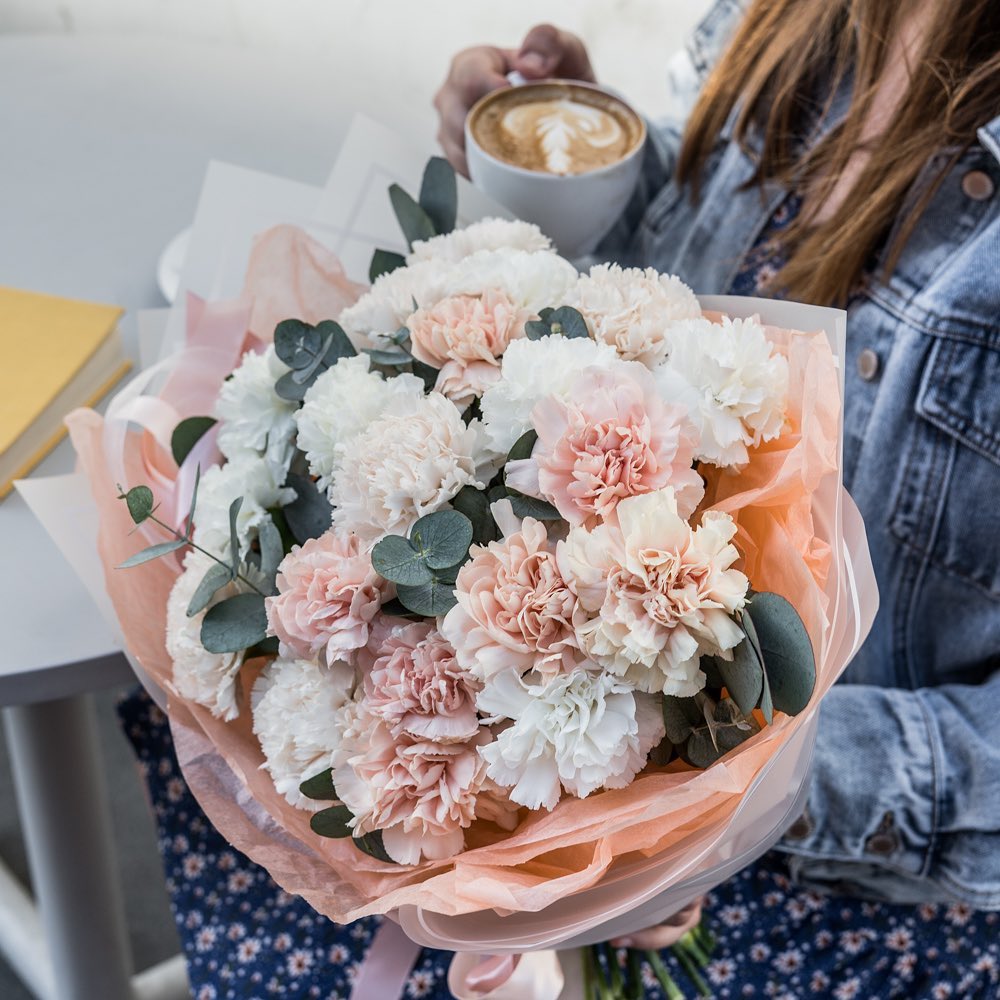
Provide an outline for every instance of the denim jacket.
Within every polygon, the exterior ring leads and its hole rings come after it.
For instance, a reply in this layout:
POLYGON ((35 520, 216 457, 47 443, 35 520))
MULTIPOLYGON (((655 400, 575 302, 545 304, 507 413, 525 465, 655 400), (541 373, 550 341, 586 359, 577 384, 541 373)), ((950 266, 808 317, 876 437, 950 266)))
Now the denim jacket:
MULTIPOLYGON (((939 187, 887 284, 871 280, 849 302, 845 414, 844 480, 865 519, 882 602, 871 636, 822 704, 813 784, 807 810, 781 842, 800 882, 897 902, 957 900, 982 908, 1000 908, 1000 116, 980 129, 977 144, 968 150, 939 187)), ((751 160, 725 129, 710 159, 698 204, 670 178, 686 112, 743 10, 736 0, 717 2, 669 73, 674 111, 670 120, 651 129, 643 180, 625 216, 600 249, 600 256, 676 273, 699 293, 727 293, 747 253, 785 194, 775 186, 739 190, 752 172, 751 160)))

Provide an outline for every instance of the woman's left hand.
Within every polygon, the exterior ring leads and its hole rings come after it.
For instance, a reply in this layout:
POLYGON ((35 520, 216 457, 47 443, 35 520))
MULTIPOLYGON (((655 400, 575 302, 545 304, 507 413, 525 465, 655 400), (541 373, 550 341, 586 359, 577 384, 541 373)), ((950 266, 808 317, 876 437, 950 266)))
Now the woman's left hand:
POLYGON ((627 936, 612 939, 610 943, 613 947, 630 948, 645 950, 660 950, 675 944, 684 934, 698 925, 701 920, 703 899, 698 899, 662 923, 627 936))

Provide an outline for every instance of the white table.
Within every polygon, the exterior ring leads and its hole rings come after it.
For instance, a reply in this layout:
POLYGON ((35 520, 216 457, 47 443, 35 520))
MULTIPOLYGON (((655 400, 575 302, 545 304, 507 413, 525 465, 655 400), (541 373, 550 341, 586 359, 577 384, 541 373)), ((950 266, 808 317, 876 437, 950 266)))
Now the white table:
MULTIPOLYGON (((314 183, 324 181, 352 110, 364 110, 415 135, 428 135, 433 118, 426 95, 410 94, 415 107, 402 117, 390 76, 369 65, 364 87, 356 82, 364 66, 333 66, 321 59, 136 38, 0 36, 0 282, 17 287, 121 305, 130 311, 163 305, 155 284, 156 258, 169 239, 192 218, 206 162, 216 158, 314 183)), ((176 995, 180 960, 133 978, 89 692, 129 680, 130 670, 92 601, 19 496, 13 494, 0 504, 0 695, 38 907, 0 864, 0 947, 29 986, 44 1000, 126 1000, 176 995)), ((42 475, 71 471, 72 451, 65 441, 37 470, 42 475)), ((127 316, 122 327, 134 358, 135 318, 127 316)))

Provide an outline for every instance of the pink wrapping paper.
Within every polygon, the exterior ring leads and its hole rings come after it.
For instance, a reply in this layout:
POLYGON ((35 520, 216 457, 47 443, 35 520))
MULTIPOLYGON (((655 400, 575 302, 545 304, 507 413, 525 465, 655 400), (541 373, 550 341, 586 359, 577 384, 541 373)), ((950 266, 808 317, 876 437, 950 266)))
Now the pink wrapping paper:
MULTIPOLYGON (((309 829, 309 813, 291 808, 273 787, 251 727, 249 693, 263 660, 243 669, 238 697, 240 717, 228 725, 176 694, 164 642, 167 595, 179 569, 179 561, 159 560, 123 573, 112 568, 138 548, 128 514, 114 487, 150 483, 169 510, 182 511, 190 470, 178 470, 163 443, 169 420, 207 411, 238 351, 264 341, 277 319, 296 314, 312 321, 338 313, 358 292, 331 258, 300 234, 279 227, 258 242, 243 301, 223 308, 189 304, 189 342, 199 344, 170 362, 160 395, 136 395, 106 422, 90 411, 76 411, 67 423, 100 512, 99 546, 108 588, 130 650, 144 670, 167 692, 171 722, 184 775, 207 815, 232 844, 267 869, 277 883, 338 923, 408 907, 444 917, 492 911, 500 921, 504 914, 538 910, 599 885, 610 886, 640 865, 666 885, 725 834, 750 788, 811 715, 782 716, 707 771, 695 771, 676 761, 666 768, 651 768, 625 789, 563 800, 552 813, 527 813, 511 835, 481 820, 467 832, 467 849, 454 859, 411 866, 384 864, 358 851, 350 841, 318 839, 309 829), (268 266, 268 252, 291 265, 268 266), (227 349, 210 353, 217 337, 227 342, 227 349), (294 305, 321 302, 320 311, 294 305), (194 392, 177 391, 185 383, 197 386, 194 392)), ((841 539, 817 531, 817 520, 838 530, 840 398, 833 356, 825 335, 768 330, 789 361, 792 391, 788 427, 778 439, 757 450, 740 476, 708 470, 706 505, 730 512, 737 521, 744 567, 755 589, 777 591, 795 604, 820 655, 818 694, 828 688, 845 665, 844 618, 836 619, 831 609, 845 607, 830 579, 840 580, 841 539)))

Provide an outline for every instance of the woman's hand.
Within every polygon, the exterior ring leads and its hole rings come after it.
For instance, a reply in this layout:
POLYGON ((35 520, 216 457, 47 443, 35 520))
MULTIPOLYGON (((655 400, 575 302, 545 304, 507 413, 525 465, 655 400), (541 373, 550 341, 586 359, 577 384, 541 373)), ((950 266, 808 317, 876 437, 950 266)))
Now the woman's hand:
POLYGON ((515 70, 528 80, 563 78, 596 82, 585 46, 578 36, 546 24, 531 28, 519 49, 505 49, 489 46, 478 46, 464 50, 454 57, 446 80, 433 100, 440 119, 438 139, 448 159, 459 172, 468 177, 464 146, 464 124, 468 111, 479 98, 492 91, 510 86, 506 75, 515 70))
POLYGON ((675 944, 685 933, 698 925, 701 921, 703 900, 699 899, 693 902, 663 923, 628 936, 614 939, 610 943, 615 947, 648 950, 660 950, 675 944))

